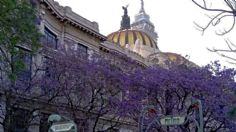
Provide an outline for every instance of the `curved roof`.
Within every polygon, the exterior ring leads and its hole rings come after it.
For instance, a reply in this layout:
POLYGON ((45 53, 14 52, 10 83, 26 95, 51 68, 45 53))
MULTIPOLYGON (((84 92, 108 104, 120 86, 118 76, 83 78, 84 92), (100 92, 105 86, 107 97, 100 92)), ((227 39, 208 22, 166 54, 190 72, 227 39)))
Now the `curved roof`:
POLYGON ((190 61, 186 58, 182 56, 179 54, 168 52, 157 52, 159 53, 155 53, 148 56, 149 60, 150 60, 157 64, 161 64, 165 63, 165 65, 169 65, 170 63, 168 62, 175 62, 173 63, 180 65, 178 64, 183 64, 187 66, 193 67, 197 67, 197 65, 190 61))
POLYGON ((112 33, 108 35, 108 41, 111 41, 113 43, 118 44, 122 47, 125 47, 126 44, 129 44, 129 47, 133 48, 135 44, 136 40, 138 40, 139 39, 143 45, 145 45, 155 49, 158 49, 156 42, 152 39, 149 35, 142 31, 130 29, 126 29, 124 30, 120 30, 112 33))
POLYGON ((185 58, 178 54, 170 52, 159 52, 157 53, 156 53, 149 55, 149 59, 150 58, 158 56, 162 56, 161 57, 166 59, 170 61, 174 61, 172 62, 180 60, 185 59, 185 58))

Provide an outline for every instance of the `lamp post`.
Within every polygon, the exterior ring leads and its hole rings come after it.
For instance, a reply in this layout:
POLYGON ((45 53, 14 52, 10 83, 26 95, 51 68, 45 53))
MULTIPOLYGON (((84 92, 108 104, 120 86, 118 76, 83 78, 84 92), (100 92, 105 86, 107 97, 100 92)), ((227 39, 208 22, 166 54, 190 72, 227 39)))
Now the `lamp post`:
POLYGON ((204 123, 203 118, 203 110, 201 100, 197 99, 197 101, 199 105, 199 125, 200 129, 199 127, 199 132, 203 132, 203 121, 204 123))
POLYGON ((147 128, 145 132, 149 132, 148 131, 151 127, 153 124, 157 122, 158 124, 159 125, 160 125, 159 121, 160 119, 161 118, 157 117, 147 126, 147 128))
POLYGON ((198 132, 203 132, 203 121, 204 123, 203 116, 203 109, 202 104, 200 99, 193 98, 192 101, 192 105, 196 105, 197 107, 196 106, 197 110, 195 111, 196 113, 196 117, 198 117, 197 120, 196 120, 198 124, 197 123, 198 128, 198 132))
POLYGON ((138 124, 139 132, 143 132, 143 117, 147 111, 148 109, 152 109, 156 108, 152 105, 145 105, 142 110, 139 117, 139 123, 138 124))

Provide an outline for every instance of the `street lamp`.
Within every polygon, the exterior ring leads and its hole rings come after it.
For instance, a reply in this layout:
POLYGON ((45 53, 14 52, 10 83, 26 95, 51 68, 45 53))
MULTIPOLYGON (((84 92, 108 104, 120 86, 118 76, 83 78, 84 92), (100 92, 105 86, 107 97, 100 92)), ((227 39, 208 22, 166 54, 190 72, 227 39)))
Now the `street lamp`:
POLYGON ((144 132, 148 132, 148 131, 154 123, 158 123, 159 126, 161 124, 159 122, 160 118, 161 117, 156 117, 147 127, 146 131, 144 132))
MULTIPOLYGON (((171 126, 176 125, 180 125, 184 124, 190 120, 192 120, 195 124, 198 130, 198 132, 203 132, 203 121, 204 123, 203 116, 203 109, 202 105, 201 100, 194 98, 193 97, 191 103, 190 107, 193 107, 190 109, 193 109, 196 115, 194 116, 196 117, 191 117, 190 115, 184 116, 171 116, 155 117, 155 119, 150 123, 149 123, 145 132, 147 132, 151 127, 154 123, 158 123, 160 125, 171 126)), ((147 110, 151 109, 152 110, 156 108, 152 105, 147 105, 145 106, 144 106, 140 114, 138 126, 139 130, 139 132, 143 132, 143 117, 147 111, 147 110)))
POLYGON ((198 117, 197 120, 195 118, 194 121, 198 128, 198 132, 203 132, 203 121, 204 123, 203 116, 203 109, 202 104, 200 99, 192 98, 192 105, 195 105, 194 109, 197 109, 195 110, 196 114, 196 117, 198 117))
MULTIPOLYGON (((156 108, 152 105, 145 105, 142 110, 140 114, 139 119, 138 127, 140 132, 144 131, 143 130, 143 122, 144 118, 143 117, 148 110, 151 109, 151 110, 156 108)), ((151 122, 151 124, 152 124, 152 123, 151 122)))

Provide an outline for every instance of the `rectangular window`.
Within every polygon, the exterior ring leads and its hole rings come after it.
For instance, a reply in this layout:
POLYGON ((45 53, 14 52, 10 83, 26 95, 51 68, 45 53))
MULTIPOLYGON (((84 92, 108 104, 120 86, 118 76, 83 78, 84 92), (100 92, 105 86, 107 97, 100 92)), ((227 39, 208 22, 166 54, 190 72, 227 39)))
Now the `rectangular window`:
POLYGON ((87 51, 88 47, 83 45, 79 43, 78 44, 77 49, 80 54, 86 56, 87 56, 87 51))
POLYGON ((50 94, 48 95, 53 94, 50 92, 52 92, 50 88, 51 86, 52 88, 52 86, 50 82, 54 80, 55 76, 53 75, 55 75, 52 71, 52 66, 50 66, 50 58, 46 56, 44 56, 42 61, 44 74, 43 73, 42 79, 43 77, 43 82, 41 86, 43 94, 50 94))
POLYGON ((54 68, 55 65, 56 67, 57 62, 51 58, 46 56, 44 56, 42 62, 43 64, 44 78, 48 78, 49 80, 49 78, 53 79, 57 79, 57 69, 54 68))
POLYGON ((58 41, 56 34, 55 34, 46 27, 45 26, 44 34, 43 43, 44 45, 49 47, 52 48, 57 49, 57 39, 58 41))
POLYGON ((44 56, 43 59, 42 63, 43 61, 43 69, 45 73, 45 75, 44 73, 45 77, 50 77, 49 68, 49 64, 50 58, 46 56, 44 56))
POLYGON ((15 47, 18 49, 19 53, 17 56, 12 56, 13 62, 20 63, 18 64, 23 64, 24 68, 23 66, 23 69, 16 74, 18 80, 29 80, 31 78, 32 64, 32 53, 31 55, 30 51, 27 50, 20 47, 15 47))

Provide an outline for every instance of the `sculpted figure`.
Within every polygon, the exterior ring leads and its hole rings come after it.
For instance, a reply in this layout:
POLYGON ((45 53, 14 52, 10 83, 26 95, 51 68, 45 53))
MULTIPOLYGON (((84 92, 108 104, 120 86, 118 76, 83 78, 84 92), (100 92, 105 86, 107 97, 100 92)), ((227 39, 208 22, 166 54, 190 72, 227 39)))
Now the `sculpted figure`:
POLYGON ((128 14, 127 7, 128 9, 128 5, 126 6, 122 6, 122 7, 124 11, 124 15, 127 15, 128 14))

